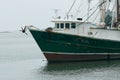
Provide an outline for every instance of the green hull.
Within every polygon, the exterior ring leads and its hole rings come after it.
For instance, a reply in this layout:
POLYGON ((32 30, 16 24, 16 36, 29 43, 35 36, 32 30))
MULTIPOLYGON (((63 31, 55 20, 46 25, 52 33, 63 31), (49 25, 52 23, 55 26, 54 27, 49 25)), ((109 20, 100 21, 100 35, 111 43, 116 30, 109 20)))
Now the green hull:
POLYGON ((38 45, 44 53, 45 52, 51 52, 60 53, 79 54, 84 53, 89 54, 93 53, 96 54, 103 53, 101 54, 106 53, 120 53, 120 41, 107 40, 103 39, 99 39, 95 38, 85 37, 74 35, 62 34, 60 33, 48 32, 36 30, 32 30, 32 28, 30 31, 36 41, 38 45))

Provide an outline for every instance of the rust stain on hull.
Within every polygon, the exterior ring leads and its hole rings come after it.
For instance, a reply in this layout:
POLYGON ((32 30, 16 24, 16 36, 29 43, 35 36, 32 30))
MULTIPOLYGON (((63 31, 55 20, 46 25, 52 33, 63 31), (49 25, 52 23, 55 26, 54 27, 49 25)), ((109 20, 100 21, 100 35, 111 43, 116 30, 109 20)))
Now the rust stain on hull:
POLYGON ((84 54, 77 55, 71 54, 58 54, 52 53, 54 54, 50 53, 44 53, 45 57, 47 58, 48 62, 62 62, 75 61, 75 62, 78 61, 87 61, 100 60, 109 60, 116 59, 120 59, 120 55, 118 54, 114 55, 110 54, 112 55, 104 54, 91 54, 93 55, 89 54, 91 55, 87 54, 88 55, 84 54))

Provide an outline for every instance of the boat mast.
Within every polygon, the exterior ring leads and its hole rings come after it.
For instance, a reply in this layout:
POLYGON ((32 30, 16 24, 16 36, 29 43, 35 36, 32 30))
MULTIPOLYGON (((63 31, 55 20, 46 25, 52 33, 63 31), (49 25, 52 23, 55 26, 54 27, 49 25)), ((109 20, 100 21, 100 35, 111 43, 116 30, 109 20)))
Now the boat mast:
POLYGON ((87 16, 88 20, 86 21, 89 21, 89 17, 90 9, 90 4, 91 0, 88 0, 88 11, 87 16))
POLYGON ((117 0, 117 23, 120 22, 120 0, 117 0))
POLYGON ((115 27, 120 28, 120 0, 116 0, 115 4, 116 2, 116 13, 117 17, 116 18, 116 22, 114 23, 115 25, 115 27))
POLYGON ((100 4, 100 24, 103 28, 105 25, 105 18, 106 8, 106 4, 107 0, 99 0, 100 4))

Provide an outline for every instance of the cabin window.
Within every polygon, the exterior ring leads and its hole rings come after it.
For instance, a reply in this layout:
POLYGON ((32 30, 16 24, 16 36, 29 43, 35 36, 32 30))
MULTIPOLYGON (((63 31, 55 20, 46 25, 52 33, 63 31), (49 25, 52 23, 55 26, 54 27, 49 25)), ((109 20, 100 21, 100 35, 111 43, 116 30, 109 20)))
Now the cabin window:
POLYGON ((76 23, 71 23, 71 28, 76 28, 76 23))
POLYGON ((65 28, 68 29, 70 28, 70 24, 69 23, 65 23, 65 28))
POLYGON ((59 23, 56 23, 56 28, 59 28, 59 23))
POLYGON ((64 23, 62 23, 60 24, 61 28, 64 28, 64 23))

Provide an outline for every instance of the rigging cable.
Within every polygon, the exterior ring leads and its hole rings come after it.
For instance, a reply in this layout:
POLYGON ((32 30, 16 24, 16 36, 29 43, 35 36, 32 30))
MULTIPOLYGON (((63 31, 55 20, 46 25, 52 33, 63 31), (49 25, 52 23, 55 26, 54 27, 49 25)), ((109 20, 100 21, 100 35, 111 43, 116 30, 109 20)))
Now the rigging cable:
POLYGON ((65 17, 66 18, 68 16, 74 5, 77 0, 74 0, 71 7, 70 8, 65 17))
MULTIPOLYGON (((95 19, 91 22, 95 22, 95 21, 97 18, 99 14, 99 11, 95 17, 95 19)), ((112 1, 109 0, 109 3, 106 10, 108 10, 110 6, 110 2, 112 1)))
MULTIPOLYGON (((96 6, 100 5, 99 4, 99 1, 97 4, 95 4, 95 6, 94 6, 89 10, 92 11, 95 7, 96 9, 96 6)), ((81 18, 83 18, 88 15, 86 14, 81 18)))
POLYGON ((77 17, 78 13, 79 11, 80 13, 80 9, 82 4, 81 0, 80 0, 80 4, 74 15, 76 15, 73 17, 77 17))
POLYGON ((83 22, 85 22, 96 12, 99 7, 103 5, 103 4, 107 1, 103 2, 97 6, 98 7, 94 10, 96 11, 92 11, 94 12, 83 22))
POLYGON ((97 14, 98 15, 96 15, 94 20, 91 22, 95 22, 95 21, 97 18, 99 14, 99 10, 97 14))
POLYGON ((96 12, 99 7, 97 7, 90 16, 88 16, 86 20, 83 22, 85 22, 96 12))
MULTIPOLYGON (((102 5, 107 1, 100 3, 97 7, 92 13, 88 18, 87 16, 87 18, 82 24, 84 23, 92 16, 93 16, 93 15, 101 5, 102 5)), ((81 25, 81 24, 82 23, 78 24, 78 26, 81 25)))
POLYGON ((78 24, 78 26, 85 23, 92 15, 96 12, 99 7, 98 5, 97 7, 92 13, 89 17, 87 17, 86 21, 85 19, 83 23, 78 24))

